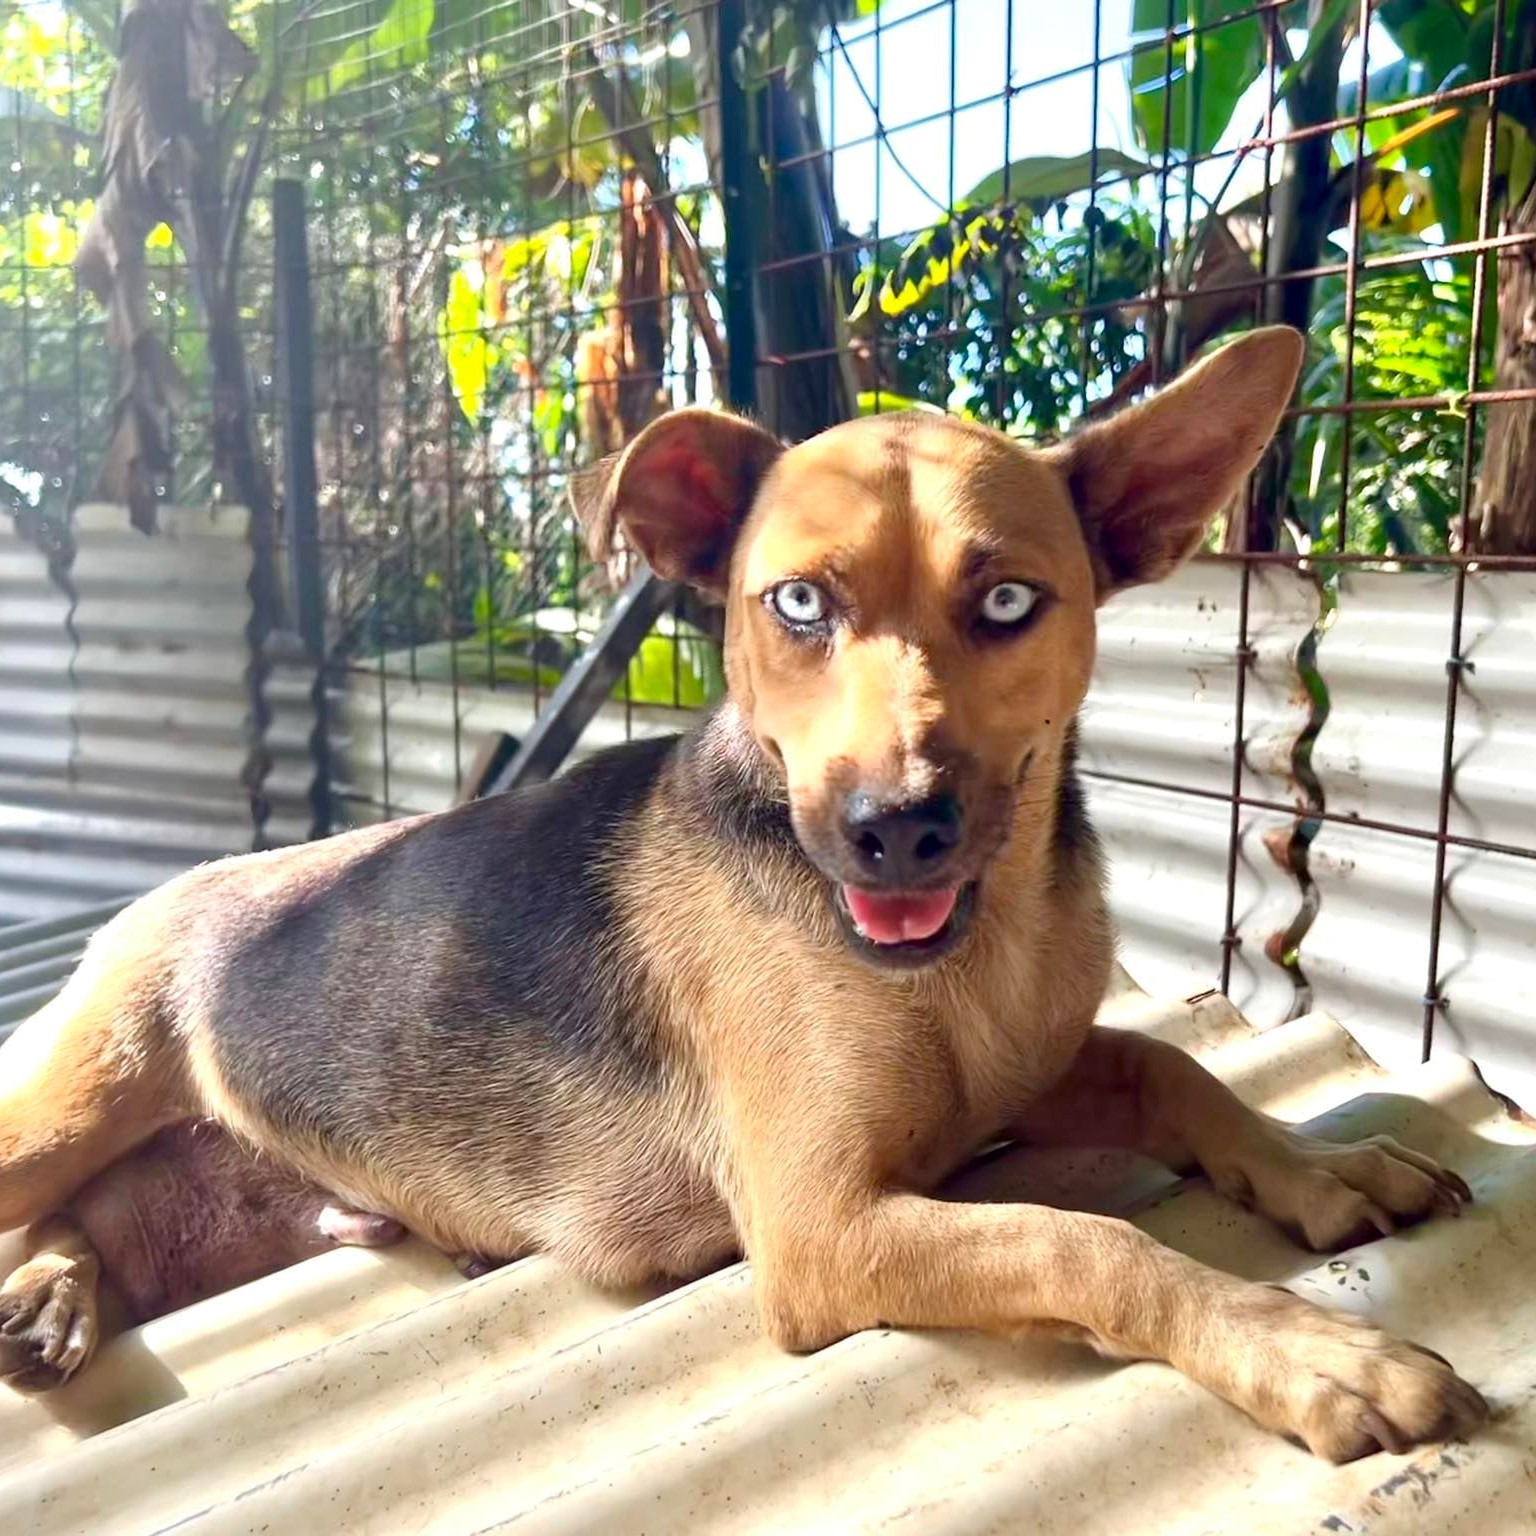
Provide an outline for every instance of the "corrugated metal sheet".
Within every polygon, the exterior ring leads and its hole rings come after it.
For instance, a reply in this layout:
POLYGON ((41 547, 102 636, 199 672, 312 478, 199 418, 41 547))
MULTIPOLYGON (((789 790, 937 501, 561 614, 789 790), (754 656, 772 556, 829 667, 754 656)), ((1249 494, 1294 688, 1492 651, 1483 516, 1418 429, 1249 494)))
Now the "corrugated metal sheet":
MULTIPOLYGON (((484 737, 499 730, 519 740, 530 730, 537 713, 532 690, 511 685, 494 688, 461 684, 456 692, 448 683, 419 682, 355 667, 347 672, 333 737, 336 749, 335 783, 340 821, 356 826, 383 818, 444 809, 452 803, 484 737)), ((693 717, 688 711, 611 703, 604 705, 587 728, 570 762, 626 740, 669 734, 687 728, 693 717)))
MULTIPOLYGON (((1230 829, 1226 805, 1169 790, 1119 783, 1100 774, 1157 781, 1226 796, 1232 786, 1242 573, 1230 565, 1194 564, 1159 586, 1131 590, 1111 601, 1101 613, 1098 661, 1081 724, 1082 754, 1093 815, 1111 860, 1111 901, 1127 965, 1142 985, 1157 994, 1187 995, 1215 985, 1220 975, 1230 829)), ((1260 571, 1251 576, 1247 639, 1252 651, 1244 710, 1244 793, 1282 803, 1300 803, 1291 768, 1291 751, 1312 715, 1295 656, 1320 619, 1317 587, 1287 571, 1260 571)), ((1294 1011, 1295 985, 1289 973, 1267 953, 1295 921, 1304 901, 1301 886, 1270 849, 1288 841, 1294 820, 1274 813, 1245 809, 1240 814, 1235 928, 1242 945, 1234 954, 1231 997, 1260 1026, 1282 1021, 1294 1011)))
POLYGON ((122 898, 61 917, 0 926, 0 1043, 23 1020, 53 996, 74 968, 91 934, 126 905, 126 899, 122 898))
POLYGON ((163 1532, 723 1532, 780 1530, 1075 1533, 1516 1533, 1536 1526, 1536 1295, 1536 1134, 1484 1090, 1466 1063, 1451 1057, 1394 1077, 1373 1066, 1335 1023, 1317 1014, 1256 1035, 1220 998, 1159 1008, 1132 994, 1109 1005, 1107 1017, 1188 1045, 1253 1104, 1343 1137, 1387 1130, 1461 1168, 1479 1195, 1469 1212, 1323 1262, 1206 1189, 1119 1159, 1012 1153, 961 1178, 966 1195, 1015 1195, 1123 1212, 1184 1251, 1366 1315, 1442 1351, 1496 1402, 1498 1421, 1470 1442, 1332 1468, 1272 1436, 1161 1365, 1114 1369, 1076 1348, 957 1335, 867 1332, 807 1358, 780 1354, 759 1334, 742 1265, 652 1299, 598 1295, 536 1257, 465 1285, 425 1250, 338 1251, 115 1340, 68 1391, 45 1402, 0 1399, 0 1527, 39 1536, 163 1532))
POLYGON ((50 579, 45 557, 18 533, 12 518, 0 515, 0 922, 38 915, 27 888, 33 856, 23 826, 13 825, 5 810, 15 793, 25 794, 40 782, 58 784, 65 777, 71 752, 70 677, 73 643, 68 630, 69 600, 50 579))
MULTIPOLYGON (((322 729, 318 690, 319 669, 306 655, 302 641, 292 632, 276 631, 267 639, 262 693, 267 717, 262 741, 264 774, 261 780, 263 814, 260 842, 264 848, 305 841, 315 834, 316 739, 322 729)), ((327 722, 337 717, 340 695, 334 688, 325 701, 327 722)))
POLYGON ((308 834, 308 766, 293 741, 308 743, 304 723, 291 718, 295 695, 302 704, 312 677, 277 640, 273 647, 274 753, 284 772, 267 785, 268 752, 253 718, 249 517, 242 508, 161 508, 159 532, 151 539, 133 529, 123 508, 91 504, 74 514, 75 553, 67 576, 73 599, 51 583, 42 557, 18 536, 9 518, 0 524, 0 919, 63 914, 114 895, 141 891, 199 860, 308 834), (252 789, 271 801, 270 826, 258 829, 252 789))
MULTIPOLYGON (((1351 574, 1342 582, 1336 615, 1319 646, 1318 663, 1329 689, 1329 715, 1312 757, 1330 811, 1434 831, 1437 821, 1454 580, 1450 574, 1351 574)), ((1319 1004, 1345 1018, 1382 1060, 1407 1063, 1419 1057, 1435 859, 1434 843, 1330 822, 1320 828, 1308 860, 1321 896, 1321 913, 1303 948, 1302 962, 1319 1004)), ((1488 570, 1467 577, 1462 653, 1468 659, 1456 721, 1450 832, 1512 846, 1536 846, 1532 791, 1536 746, 1536 577, 1488 570)), ((1536 1102, 1536 861, 1451 847, 1446 865, 1448 879, 1440 970, 1446 1008, 1437 1025, 1437 1041, 1473 1056, 1495 1084, 1527 1102, 1536 1102)))

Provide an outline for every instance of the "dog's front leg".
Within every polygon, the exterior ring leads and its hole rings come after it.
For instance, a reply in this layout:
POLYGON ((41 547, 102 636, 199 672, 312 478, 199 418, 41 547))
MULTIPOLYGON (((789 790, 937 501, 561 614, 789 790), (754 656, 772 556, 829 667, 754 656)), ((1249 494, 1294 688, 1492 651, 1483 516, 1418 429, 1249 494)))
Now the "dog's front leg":
POLYGON ((1230 1277, 1167 1249, 1132 1225, 1109 1218, 1028 1206, 968 1205, 890 1192, 757 1223, 750 1249, 760 1306, 771 1334, 787 1348, 810 1349, 872 1326, 964 1327, 1015 1336, 1047 1323, 1081 1335, 1113 1357, 1164 1360, 1276 1431, 1299 1439, 1334 1462, 1471 1431, 1487 1413, 1481 1398, 1438 1357, 1349 1317, 1333 1314, 1283 1291, 1230 1277))
POLYGON ((1025 1140, 1041 1143, 1132 1147, 1180 1170, 1197 1164, 1222 1193, 1262 1212, 1314 1250, 1331 1251, 1391 1232, 1395 1227, 1439 1213, 1457 1214, 1472 1192, 1460 1177, 1385 1135, 1350 1144, 1337 1144, 1302 1135, 1255 1112, 1183 1050, 1131 1031, 1095 1026, 1066 1077, 1024 1113, 1016 1128, 1025 1140))

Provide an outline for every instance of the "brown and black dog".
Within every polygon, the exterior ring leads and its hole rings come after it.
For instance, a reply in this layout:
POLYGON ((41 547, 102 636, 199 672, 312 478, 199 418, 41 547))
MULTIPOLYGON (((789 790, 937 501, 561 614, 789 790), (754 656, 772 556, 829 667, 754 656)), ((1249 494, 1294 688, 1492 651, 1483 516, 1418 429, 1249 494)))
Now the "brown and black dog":
POLYGON ((930 1192, 980 1148, 1002 1138, 1131 1146, 1209 1178, 1327 1250, 1468 1199, 1462 1180, 1388 1139, 1340 1147, 1264 1120, 1177 1049, 1094 1025, 1113 953, 1099 858, 1073 770, 1073 722, 1090 680, 1097 606, 1115 591, 1171 572, 1256 463, 1289 397, 1304 349, 1295 332, 1267 329, 1228 346, 1151 400, 1046 451, 1027 451, 992 431, 926 415, 865 419, 788 449, 747 421, 696 410, 663 417, 577 494, 599 548, 620 524, 657 572, 711 590, 726 603, 728 701, 688 736, 621 747, 529 792, 194 870, 136 903, 100 932, 67 988, 0 1051, 0 1231, 33 1223, 32 1254, 0 1289, 0 1371, 23 1388, 55 1385, 84 1363, 96 1334, 101 1171, 196 1150, 185 1122, 209 1119, 291 1174, 293 1206, 310 1225, 329 1190, 331 1232, 367 1242, 402 1225, 447 1251, 501 1259, 543 1249, 603 1284, 698 1273, 744 1250, 766 1330, 788 1349, 811 1349, 873 1325, 1066 1331, 1115 1356, 1166 1360, 1267 1425, 1336 1460, 1470 1430, 1486 1408, 1439 1357, 1286 1293, 1205 1268, 1116 1219, 1036 1207, 937 1201, 930 1192))

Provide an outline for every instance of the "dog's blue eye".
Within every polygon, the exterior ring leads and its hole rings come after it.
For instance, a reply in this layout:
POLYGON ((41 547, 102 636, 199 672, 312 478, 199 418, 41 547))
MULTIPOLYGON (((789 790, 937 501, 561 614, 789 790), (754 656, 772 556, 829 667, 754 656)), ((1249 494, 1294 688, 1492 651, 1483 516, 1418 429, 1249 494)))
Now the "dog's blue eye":
POLYGON ((1034 608, 1038 595, 1034 588, 1022 582, 1003 582, 989 590, 982 601, 981 610, 983 618, 996 625, 1009 626, 1019 624, 1034 608))
POLYGON ((805 580, 797 579, 782 583, 773 589, 770 595, 772 605, 781 619, 793 626, 806 626, 820 624, 827 618, 829 604, 825 594, 813 584, 805 580))

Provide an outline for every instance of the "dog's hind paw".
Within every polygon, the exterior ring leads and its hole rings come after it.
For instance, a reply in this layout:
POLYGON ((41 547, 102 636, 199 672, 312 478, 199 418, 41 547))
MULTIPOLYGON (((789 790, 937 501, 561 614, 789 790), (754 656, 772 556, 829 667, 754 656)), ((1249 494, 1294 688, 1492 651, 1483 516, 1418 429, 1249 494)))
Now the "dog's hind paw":
POLYGON ((390 1246, 403 1240, 407 1234, 403 1224, 391 1217, 375 1213, 361 1211, 335 1204, 327 1204, 317 1216, 317 1225, 323 1234, 338 1245, 375 1248, 390 1246))
POLYGON ((83 1283, 67 1262, 42 1257, 20 1267, 0 1289, 0 1381, 23 1393, 47 1392, 64 1384, 87 1362, 96 1344, 98 1333, 94 1284, 83 1283))
POLYGON ((454 1264, 465 1279, 476 1279, 504 1266, 509 1261, 489 1258, 475 1253, 463 1252, 452 1256, 454 1264))

